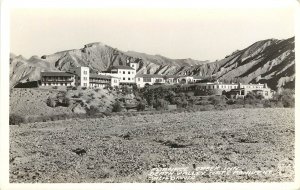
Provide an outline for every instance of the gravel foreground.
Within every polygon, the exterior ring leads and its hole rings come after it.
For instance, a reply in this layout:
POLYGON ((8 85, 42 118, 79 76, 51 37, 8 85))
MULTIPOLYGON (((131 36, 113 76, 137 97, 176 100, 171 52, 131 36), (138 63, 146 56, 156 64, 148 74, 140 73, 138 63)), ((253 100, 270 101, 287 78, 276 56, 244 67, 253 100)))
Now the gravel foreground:
POLYGON ((115 182, 263 182, 285 182, 294 180, 294 134, 295 130, 294 115, 294 109, 280 108, 271 108, 269 109, 239 109, 223 111, 216 111, 173 113, 168 113, 153 115, 141 115, 130 117, 118 116, 95 119, 76 119, 61 121, 15 125, 10 126, 10 183, 61 183, 84 182, 88 183, 115 182))

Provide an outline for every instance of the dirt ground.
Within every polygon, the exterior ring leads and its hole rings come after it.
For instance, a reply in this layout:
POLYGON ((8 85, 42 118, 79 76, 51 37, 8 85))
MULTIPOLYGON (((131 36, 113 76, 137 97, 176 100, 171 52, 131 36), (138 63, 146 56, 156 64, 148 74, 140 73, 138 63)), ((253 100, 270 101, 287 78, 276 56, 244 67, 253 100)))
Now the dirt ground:
POLYGON ((294 109, 276 108, 262 109, 236 109, 224 111, 215 111, 172 113, 168 113, 152 115, 141 115, 130 117, 118 116, 95 119, 77 119, 62 121, 56 121, 44 123, 33 123, 10 126, 10 182, 44 182, 85 182, 89 183, 98 182, 265 182, 294 181, 294 134, 295 130, 294 115, 294 109))

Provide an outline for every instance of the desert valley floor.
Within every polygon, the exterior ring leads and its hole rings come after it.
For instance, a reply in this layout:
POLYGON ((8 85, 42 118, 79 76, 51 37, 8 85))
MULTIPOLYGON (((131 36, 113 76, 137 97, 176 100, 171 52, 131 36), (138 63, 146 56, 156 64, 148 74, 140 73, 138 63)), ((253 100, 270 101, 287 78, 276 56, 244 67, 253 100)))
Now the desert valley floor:
POLYGON ((259 108, 257 109, 235 109, 224 111, 215 111, 168 113, 149 115, 139 115, 130 117, 119 116, 91 119, 76 119, 59 121, 23 124, 10 126, 10 182, 14 183, 25 182, 99 182, 246 182, 293 181, 294 177, 293 167, 294 159, 294 133, 295 129, 294 116, 294 109, 288 108, 259 108), (233 168, 243 172, 228 175, 223 173, 214 173, 210 171, 206 171, 192 179, 180 178, 171 181, 160 178, 154 178, 149 175, 154 168, 175 168, 185 167, 196 170, 202 167, 206 167, 233 168))

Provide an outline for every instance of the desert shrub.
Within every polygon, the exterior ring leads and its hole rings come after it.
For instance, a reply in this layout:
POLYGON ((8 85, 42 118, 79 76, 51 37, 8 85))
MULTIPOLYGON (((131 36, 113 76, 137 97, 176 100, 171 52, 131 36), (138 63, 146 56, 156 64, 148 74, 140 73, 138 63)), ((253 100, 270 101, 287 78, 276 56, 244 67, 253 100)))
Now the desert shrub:
POLYGON ((56 107, 57 103, 56 99, 54 98, 48 97, 47 101, 46 102, 47 106, 52 107, 56 107))
POLYGON ((235 103, 237 102, 233 99, 229 99, 226 103, 229 105, 237 104, 235 103))
POLYGON ((96 91, 94 92, 99 92, 101 90, 98 88, 94 90, 96 91))
POLYGON ((294 90, 288 89, 283 89, 280 93, 276 93, 273 98, 274 102, 275 101, 279 104, 280 101, 282 105, 284 106, 282 107, 294 107, 295 105, 295 97, 294 97, 295 95, 294 90))
POLYGON ((104 94, 100 97, 102 98, 105 98, 106 96, 104 94))
POLYGON ((73 87, 71 86, 67 86, 67 89, 68 91, 73 89, 73 87))
POLYGON ((98 112, 99 114, 99 109, 95 106, 91 105, 90 108, 86 108, 86 113, 88 116, 92 116, 97 114, 98 112))
POLYGON ((50 115, 50 120, 53 121, 54 121, 58 120, 58 116, 56 115, 52 115, 51 117, 50 115))
POLYGON ((58 89, 58 87, 56 86, 51 87, 54 89, 58 89))
POLYGON ((80 89, 85 90, 87 89, 87 87, 83 87, 80 89))
POLYGON ((61 100, 61 101, 60 105, 66 107, 68 107, 70 104, 70 99, 66 97, 63 97, 61 100))
POLYGON ((77 90, 77 87, 72 87, 72 90, 77 90))
POLYGON ((184 95, 188 98, 194 97, 194 95, 195 93, 193 91, 192 92, 188 92, 184 95))
POLYGON ((113 87, 109 86, 105 86, 104 89, 111 90, 113 90, 113 87))
POLYGON ((183 104, 181 105, 184 109, 185 108, 188 106, 188 101, 185 99, 183 99, 181 103, 183 104))
POLYGON ((144 100, 140 100, 140 101, 137 105, 137 111, 144 111, 146 107, 147 102, 144 100))
POLYGON ((208 99, 213 105, 217 106, 215 105, 224 105, 225 103, 225 98, 222 96, 212 96, 208 99))
POLYGON ((122 111, 122 107, 120 102, 118 101, 116 101, 112 106, 112 112, 121 112, 122 111))
POLYGON ((245 104, 254 105, 255 105, 261 102, 260 100, 262 100, 257 98, 261 96, 259 96, 252 92, 249 92, 244 98, 244 100, 245 104))
POLYGON ((169 102, 163 99, 157 99, 153 106, 155 109, 160 110, 164 110, 168 109, 169 102))
POLYGON ((126 115, 128 117, 132 117, 134 115, 130 112, 127 112, 123 115, 126 115))
POLYGON ((108 117, 112 115, 112 113, 110 112, 106 112, 108 111, 101 113, 106 117, 108 117))
POLYGON ((235 101, 235 103, 241 105, 245 104, 245 100, 242 98, 237 98, 235 101))
POLYGON ((197 98, 193 96, 188 99, 188 103, 192 106, 194 106, 196 104, 197 100, 197 98))
POLYGON ((79 98, 79 95, 74 94, 72 97, 73 98, 79 98))
POLYGON ((197 105, 209 105, 210 103, 210 101, 206 100, 200 100, 202 101, 198 101, 197 105))
POLYGON ((257 96, 256 94, 256 99, 261 100, 265 99, 264 98, 264 96, 260 94, 258 94, 257 96))
POLYGON ((123 94, 126 95, 133 93, 132 92, 132 88, 131 88, 127 86, 123 86, 122 89, 123 94))
POLYGON ((194 95, 197 96, 209 96, 214 94, 214 90, 210 89, 197 89, 196 91, 195 89, 194 95))
POLYGON ((273 102, 269 100, 265 100, 263 103, 263 105, 265 108, 269 108, 276 107, 276 104, 273 102))
POLYGON ((113 88, 117 91, 119 91, 120 90, 118 86, 116 86, 113 88))
POLYGON ((78 97, 82 97, 83 95, 83 93, 81 91, 78 95, 78 97))
POLYGON ((19 115, 15 114, 10 114, 9 119, 9 125, 19 125, 21 123, 25 123, 25 118, 19 115))

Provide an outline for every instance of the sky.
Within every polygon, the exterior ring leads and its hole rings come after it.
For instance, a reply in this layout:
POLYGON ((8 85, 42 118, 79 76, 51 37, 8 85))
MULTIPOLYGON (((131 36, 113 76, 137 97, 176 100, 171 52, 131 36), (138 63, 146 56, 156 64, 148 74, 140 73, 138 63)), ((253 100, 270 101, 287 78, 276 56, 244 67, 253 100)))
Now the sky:
MULTIPOLYGON (((187 58, 212 61, 223 58, 237 49, 243 49, 257 41, 271 38, 284 39, 294 36, 294 14, 292 6, 270 6, 266 4, 232 6, 225 4, 221 6, 214 5, 204 6, 200 4, 189 4, 189 1, 181 1, 179 5, 168 4, 153 6, 146 6, 140 5, 130 6, 130 3, 123 6, 85 6, 67 7, 46 6, 34 7, 26 6, 12 7, 10 14, 10 48, 12 53, 29 58, 34 55, 41 56, 65 50, 82 48, 86 44, 94 42, 100 42, 123 51, 134 51, 152 54, 159 54, 167 57, 180 59, 187 58)), ((273 0, 273 2, 282 2, 279 0, 273 0)))

